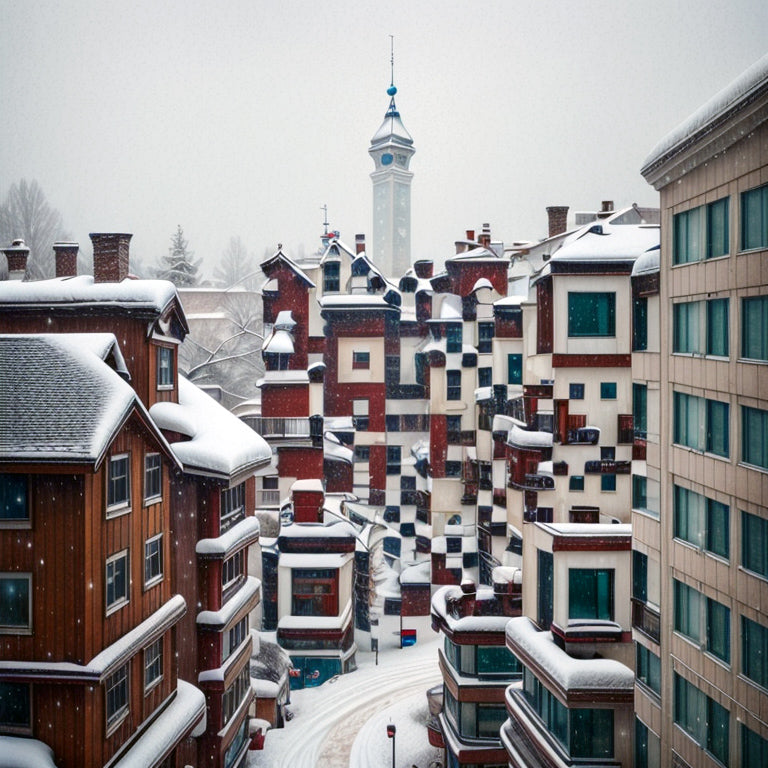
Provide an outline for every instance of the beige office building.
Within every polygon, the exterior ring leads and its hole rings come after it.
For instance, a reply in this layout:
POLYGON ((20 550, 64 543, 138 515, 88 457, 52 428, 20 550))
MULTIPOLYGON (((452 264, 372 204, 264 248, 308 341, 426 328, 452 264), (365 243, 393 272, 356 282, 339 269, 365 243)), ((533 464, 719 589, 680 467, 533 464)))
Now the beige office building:
POLYGON ((636 642, 636 765, 762 767, 768 765, 768 55, 656 145, 641 172, 661 194, 662 237, 657 295, 650 279, 637 275, 635 323, 643 323, 642 299, 659 306, 658 353, 654 350, 655 328, 649 319, 648 346, 636 349, 633 359, 634 392, 642 402, 635 404, 635 427, 646 408, 646 450, 636 452, 633 511, 633 632, 636 642), (658 505, 652 500, 655 487, 660 491, 658 505))

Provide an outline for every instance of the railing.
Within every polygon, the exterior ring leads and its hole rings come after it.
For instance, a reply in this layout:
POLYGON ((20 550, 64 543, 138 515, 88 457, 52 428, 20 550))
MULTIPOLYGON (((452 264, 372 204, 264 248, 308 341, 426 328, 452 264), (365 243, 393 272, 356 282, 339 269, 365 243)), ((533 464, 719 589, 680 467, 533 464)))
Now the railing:
POLYGON ((526 474, 521 484, 517 482, 511 476, 508 483, 509 488, 524 490, 552 490, 555 486, 553 477, 545 475, 526 474))
POLYGON ((242 420, 261 436, 267 439, 272 438, 310 438, 310 418, 296 417, 275 417, 249 416, 242 420))
POLYGON ((280 500, 280 492, 276 489, 264 489, 256 491, 256 507, 275 507, 279 506, 280 500))
POLYGON ((631 470, 631 461, 605 460, 592 460, 585 462, 585 474, 629 474, 631 470))
POLYGON ((657 643, 660 641, 660 616, 658 612, 651 608, 645 603, 635 598, 632 598, 632 624, 634 628, 642 632, 657 643))

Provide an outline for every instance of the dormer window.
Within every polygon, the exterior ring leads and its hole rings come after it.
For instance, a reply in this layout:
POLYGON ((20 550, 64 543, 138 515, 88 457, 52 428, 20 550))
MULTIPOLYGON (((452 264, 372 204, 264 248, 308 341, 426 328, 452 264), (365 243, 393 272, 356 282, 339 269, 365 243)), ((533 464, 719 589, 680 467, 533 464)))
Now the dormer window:
POLYGON ((330 261, 325 263, 323 270, 324 279, 323 284, 323 293, 339 292, 340 288, 340 263, 337 261, 330 261))
POLYGON ((162 347, 157 347, 157 385, 158 389, 167 389, 172 388, 174 383, 173 373, 173 349, 169 347, 162 347))

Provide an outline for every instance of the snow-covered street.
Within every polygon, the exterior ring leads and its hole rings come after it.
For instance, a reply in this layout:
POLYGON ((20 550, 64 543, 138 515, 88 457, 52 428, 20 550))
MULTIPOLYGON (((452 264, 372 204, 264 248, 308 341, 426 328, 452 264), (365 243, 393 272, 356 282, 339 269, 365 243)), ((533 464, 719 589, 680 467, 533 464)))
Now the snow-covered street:
POLYGON ((250 753, 248 765, 252 768, 378 768, 392 768, 392 742, 386 736, 386 725, 391 722, 396 726, 396 767, 401 768, 428 768, 432 762, 440 759, 440 751, 429 745, 426 728, 428 713, 426 691, 441 681, 437 660, 438 636, 433 636, 428 641, 409 648, 390 648, 380 652, 378 666, 372 653, 358 653, 358 670, 330 681, 322 686, 293 692, 290 709, 295 715, 285 728, 268 731, 264 750, 250 753))

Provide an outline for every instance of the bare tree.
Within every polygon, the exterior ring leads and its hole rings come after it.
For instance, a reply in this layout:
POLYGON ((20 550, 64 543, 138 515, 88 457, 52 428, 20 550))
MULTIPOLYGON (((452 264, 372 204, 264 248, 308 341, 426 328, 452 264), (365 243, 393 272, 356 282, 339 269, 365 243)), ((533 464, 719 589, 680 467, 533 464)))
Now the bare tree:
POLYGON ((31 279, 40 279, 54 276, 55 268, 52 250, 53 243, 61 239, 69 239, 65 232, 62 218, 59 212, 48 204, 45 195, 36 180, 29 182, 24 179, 12 184, 0 209, 0 241, 4 246, 16 238, 23 238, 30 251, 27 267, 27 276, 31 279))
POLYGON ((249 290, 258 290, 260 280, 263 276, 257 264, 253 255, 248 253, 247 249, 239 236, 230 238, 229 244, 222 254, 220 262, 216 266, 213 273, 214 283, 223 288, 229 288, 235 285, 240 285, 249 290))

